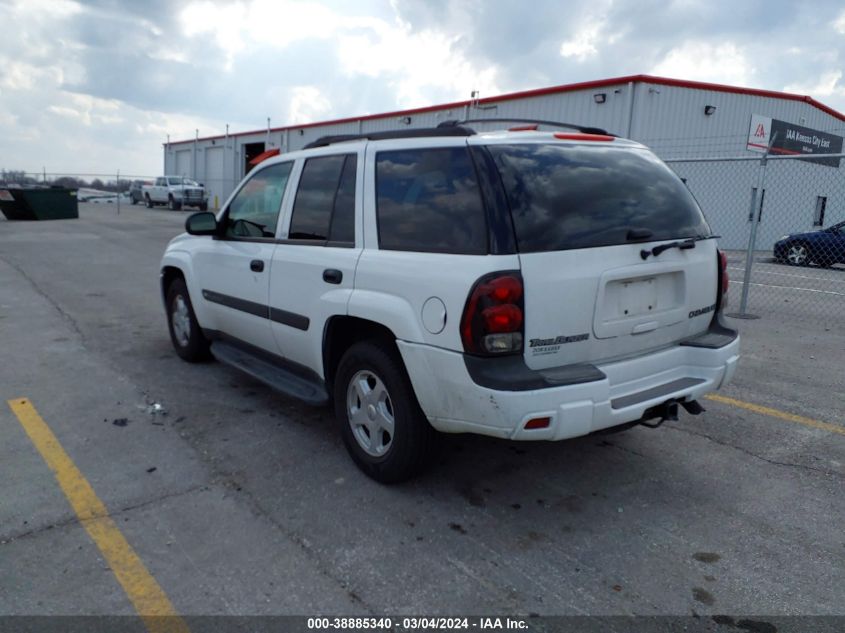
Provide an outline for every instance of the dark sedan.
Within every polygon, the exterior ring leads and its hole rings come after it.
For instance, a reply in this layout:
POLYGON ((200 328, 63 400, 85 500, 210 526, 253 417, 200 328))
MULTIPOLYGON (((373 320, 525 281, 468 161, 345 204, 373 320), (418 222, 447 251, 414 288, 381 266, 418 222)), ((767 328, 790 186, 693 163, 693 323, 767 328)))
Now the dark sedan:
POLYGON ((814 263, 820 266, 828 267, 838 263, 845 263, 845 222, 841 222, 828 228, 812 232, 802 233, 785 236, 776 243, 773 250, 775 260, 792 265, 802 266, 814 263))

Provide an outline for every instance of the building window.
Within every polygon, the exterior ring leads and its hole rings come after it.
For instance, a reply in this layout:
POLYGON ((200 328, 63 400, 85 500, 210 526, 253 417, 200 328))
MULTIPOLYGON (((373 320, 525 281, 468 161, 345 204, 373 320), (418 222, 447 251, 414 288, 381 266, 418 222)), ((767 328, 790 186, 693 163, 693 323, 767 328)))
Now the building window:
POLYGON ((816 202, 814 215, 813 222, 813 226, 823 227, 827 200, 827 196, 818 196, 816 202))
MULTIPOLYGON (((758 208, 757 195, 757 187, 752 188, 751 208, 748 215, 748 222, 752 222, 754 215, 754 209, 758 208)), ((763 188, 761 199, 759 203, 759 209, 757 221, 759 224, 760 220, 761 222, 766 190, 763 188)))

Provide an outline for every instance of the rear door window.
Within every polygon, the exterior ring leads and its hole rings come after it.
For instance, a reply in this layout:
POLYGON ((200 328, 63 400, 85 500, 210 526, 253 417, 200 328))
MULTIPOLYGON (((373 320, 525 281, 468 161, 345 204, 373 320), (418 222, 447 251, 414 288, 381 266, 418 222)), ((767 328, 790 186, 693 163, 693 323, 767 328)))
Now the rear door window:
POLYGON ((485 215, 476 174, 467 147, 450 148, 431 148, 378 152, 376 162, 377 213, 380 249, 388 250, 440 252, 459 254, 486 254, 488 249, 485 215))
POLYGON ((626 244, 629 229, 646 229, 652 232, 651 240, 666 240, 710 235, 710 230, 694 198, 682 181, 652 153, 643 149, 575 146, 559 144, 505 144, 487 146, 499 169, 511 208, 519 252, 541 252, 626 244))
POLYGON ((316 244, 337 243, 347 244, 354 243, 354 211, 357 156, 353 154, 317 157, 306 160, 300 180, 294 204, 289 235, 289 239, 312 241, 316 244))

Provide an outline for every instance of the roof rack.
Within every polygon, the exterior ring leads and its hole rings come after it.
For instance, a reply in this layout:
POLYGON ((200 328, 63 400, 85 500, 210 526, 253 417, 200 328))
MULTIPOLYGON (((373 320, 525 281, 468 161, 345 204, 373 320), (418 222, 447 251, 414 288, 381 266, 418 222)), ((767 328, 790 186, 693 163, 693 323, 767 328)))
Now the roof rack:
POLYGON ((457 126, 474 123, 518 123, 544 125, 576 130, 576 131, 587 134, 599 134, 613 136, 618 136, 600 128, 573 124, 561 122, 535 119, 511 118, 481 118, 477 119, 453 120, 442 121, 437 128, 447 129, 457 126))
POLYGON ((333 144, 358 140, 381 140, 405 138, 437 137, 450 136, 473 136, 476 132, 470 128, 456 124, 445 127, 409 129, 394 130, 359 134, 335 135, 323 136, 310 143, 306 144, 302 149, 308 149, 328 146, 333 144))

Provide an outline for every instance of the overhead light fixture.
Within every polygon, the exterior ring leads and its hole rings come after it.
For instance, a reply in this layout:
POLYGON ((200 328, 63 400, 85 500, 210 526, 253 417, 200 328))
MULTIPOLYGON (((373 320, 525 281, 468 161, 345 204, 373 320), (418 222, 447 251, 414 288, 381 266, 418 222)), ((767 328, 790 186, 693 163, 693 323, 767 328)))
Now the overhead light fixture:
POLYGON ((606 93, 595 93, 593 96, 594 102, 597 104, 601 104, 605 103, 607 97, 606 93))
POLYGON ((717 109, 716 106, 712 105, 705 105, 704 110, 704 114, 708 116, 713 115, 717 109))

